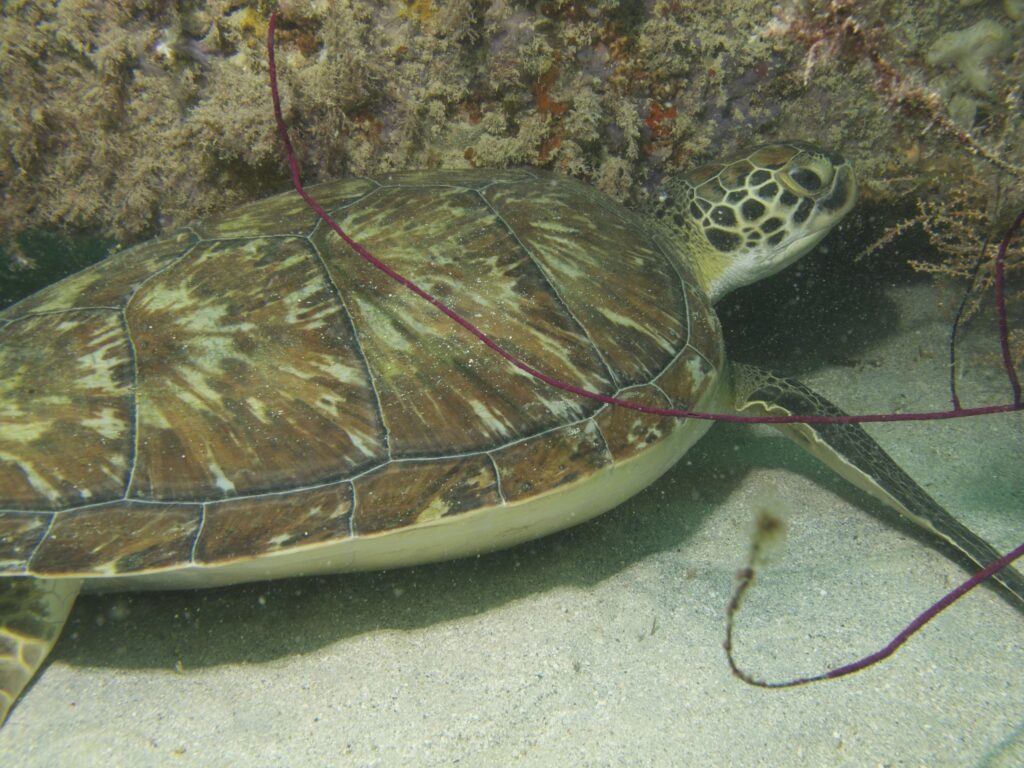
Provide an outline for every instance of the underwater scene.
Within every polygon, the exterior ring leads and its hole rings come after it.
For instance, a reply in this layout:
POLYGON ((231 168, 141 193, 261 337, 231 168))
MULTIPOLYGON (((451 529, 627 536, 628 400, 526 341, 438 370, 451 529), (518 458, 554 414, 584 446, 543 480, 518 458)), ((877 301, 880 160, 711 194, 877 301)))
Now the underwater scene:
POLYGON ((1024 766, 1024 557, 983 579, 971 576, 1024 544, 1024 2, 1020 0, 604 0, 48 1, 3 3, 0 22, 0 764, 14 766, 1024 766), (943 611, 929 609, 965 581, 971 588, 943 611))

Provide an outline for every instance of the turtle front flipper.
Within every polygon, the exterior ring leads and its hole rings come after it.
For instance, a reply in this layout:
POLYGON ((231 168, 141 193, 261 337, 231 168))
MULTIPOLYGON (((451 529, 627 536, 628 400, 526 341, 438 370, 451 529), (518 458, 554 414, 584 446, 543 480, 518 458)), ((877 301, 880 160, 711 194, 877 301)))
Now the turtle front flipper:
MULTIPOLYGON (((859 424, 813 424, 794 423, 773 425, 857 487, 871 494, 935 536, 951 544, 976 566, 984 567, 1002 554, 954 518, 908 475, 859 424)), ((845 415, 842 410, 800 382, 781 378, 752 366, 732 365, 733 387, 736 411, 769 415, 845 415)), ((1024 611, 1024 575, 1011 567, 1006 567, 993 576, 1016 600, 1024 611)))
POLYGON ((30 577, 0 578, 0 724, 2 724, 16 699, 35 674, 58 638, 81 586, 81 581, 76 579, 39 579, 30 577))

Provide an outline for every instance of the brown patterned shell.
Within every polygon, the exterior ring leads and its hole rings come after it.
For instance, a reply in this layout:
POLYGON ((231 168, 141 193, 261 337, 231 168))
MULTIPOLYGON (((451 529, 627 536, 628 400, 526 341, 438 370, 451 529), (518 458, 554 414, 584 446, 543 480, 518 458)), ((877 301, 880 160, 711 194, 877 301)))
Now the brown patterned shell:
MULTIPOLYGON (((431 307, 361 261, 293 194, 284 194, 114 255, 0 313, 0 574, 118 576, 187 569, 200 584, 212 567, 297 552, 296 564, 320 556, 319 571, 346 567, 323 558, 391 533, 494 511, 506 516, 637 458, 671 436, 700 426, 607 407, 557 391, 516 371, 431 307)), ((688 273, 652 240, 642 219, 580 183, 535 171, 416 172, 326 184, 311 190, 346 230, 397 270, 423 285, 531 365, 581 387, 666 406, 689 407, 711 401, 723 358, 716 315, 688 273)), ((446 555, 405 551, 383 562, 414 562, 446 555)), ((562 512, 554 501, 536 513, 556 519, 562 512)), ((539 526, 549 531, 573 523, 567 519, 539 526)), ((456 553, 491 547, 470 542, 456 553)))

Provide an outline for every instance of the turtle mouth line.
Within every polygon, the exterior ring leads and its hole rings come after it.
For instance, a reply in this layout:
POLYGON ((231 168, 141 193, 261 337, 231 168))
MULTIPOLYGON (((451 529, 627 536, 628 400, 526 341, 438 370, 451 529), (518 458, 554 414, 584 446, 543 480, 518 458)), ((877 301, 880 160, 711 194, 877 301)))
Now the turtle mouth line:
POLYGON ((826 231, 817 231, 801 235, 793 239, 789 244, 789 249, 797 248, 801 254, 804 247, 810 248, 828 232, 826 231))
POLYGON ((803 234, 793 238, 786 247, 789 253, 803 254, 812 248, 829 233, 832 227, 825 227, 821 229, 803 234))

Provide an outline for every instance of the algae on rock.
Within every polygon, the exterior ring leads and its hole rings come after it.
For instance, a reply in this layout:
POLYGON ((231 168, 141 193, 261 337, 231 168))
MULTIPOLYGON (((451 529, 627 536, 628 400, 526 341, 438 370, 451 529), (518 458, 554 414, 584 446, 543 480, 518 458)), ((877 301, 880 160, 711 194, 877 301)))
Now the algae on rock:
MULTIPOLYGON (((666 174, 759 141, 795 136, 840 148, 853 159, 869 197, 890 202, 912 187, 929 195, 929 182, 944 172, 962 172, 974 160, 956 143, 907 113, 882 91, 871 61, 840 50, 835 25, 854 15, 896 67, 917 81, 934 84, 949 108, 955 98, 971 98, 977 123, 965 127, 1020 159, 1019 83, 1024 77, 1020 52, 996 70, 997 53, 982 55, 970 76, 988 73, 967 97, 949 81, 951 67, 921 64, 943 35, 980 26, 988 5, 959 6, 940 0, 900 0, 880 5, 837 0, 788 0, 779 6, 756 0, 722 0, 712 13, 697 0, 596 0, 590 3, 459 0, 286 0, 277 4, 281 19, 277 44, 284 106, 307 180, 425 167, 540 165, 584 178, 618 199, 637 198, 666 174)), ((7 234, 47 226, 84 227, 128 242, 289 186, 275 131, 267 86, 265 37, 270 0, 190 0, 177 4, 146 0, 114 4, 97 0, 6 3, 0 22, 1 97, 0 138, 1 225, 7 234)), ((1020 39, 1020 21, 1009 34, 1020 39)))

